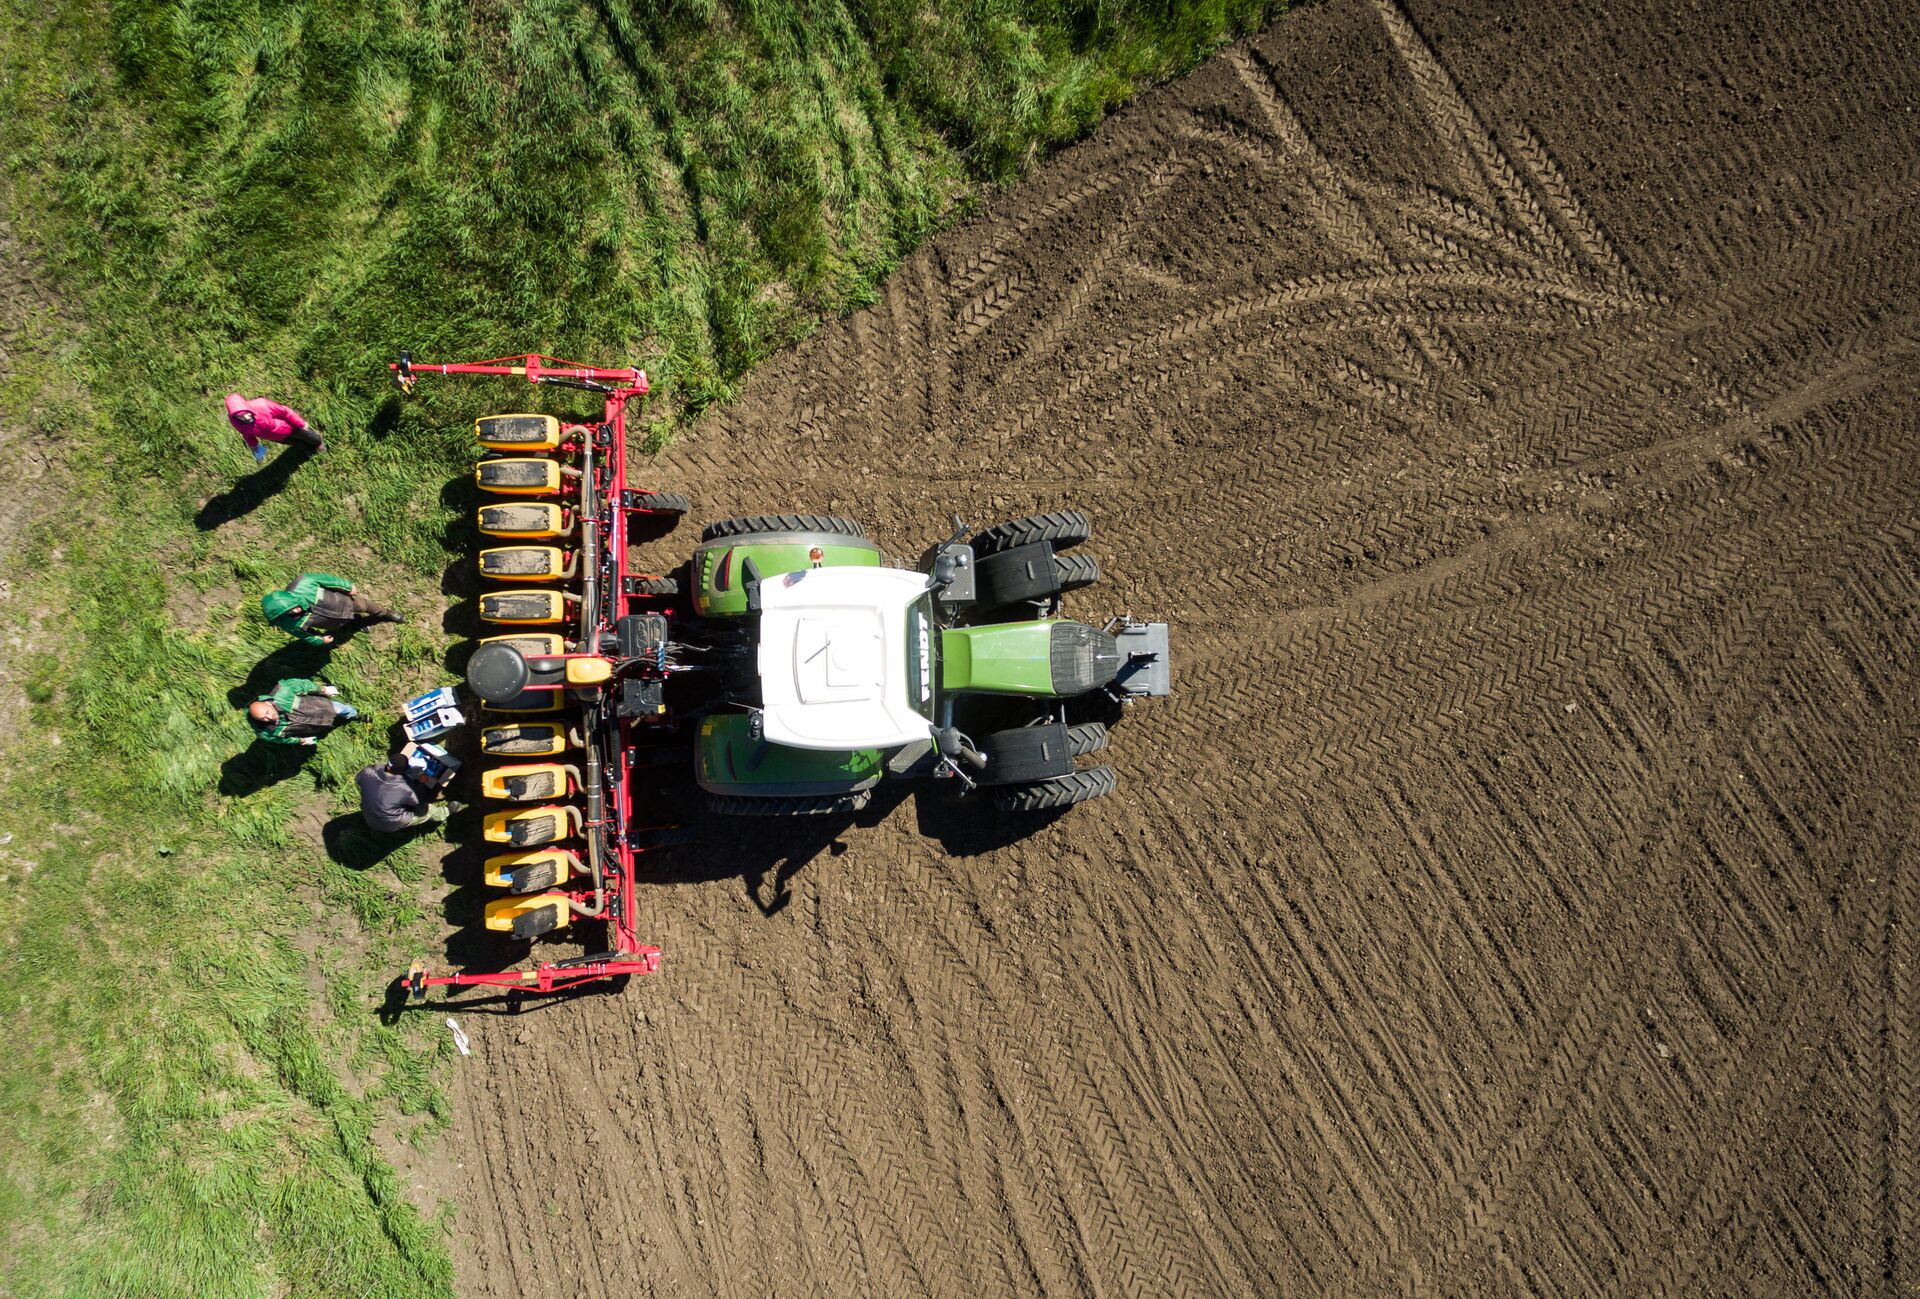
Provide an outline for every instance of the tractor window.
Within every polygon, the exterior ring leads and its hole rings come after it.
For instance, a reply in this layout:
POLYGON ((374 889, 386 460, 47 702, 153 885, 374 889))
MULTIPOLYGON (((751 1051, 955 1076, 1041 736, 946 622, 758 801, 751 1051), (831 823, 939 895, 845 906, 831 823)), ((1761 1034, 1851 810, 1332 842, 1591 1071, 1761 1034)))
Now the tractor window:
POLYGON ((932 605, 930 595, 917 601, 908 609, 906 645, 909 697, 916 711, 930 722, 933 718, 932 605))

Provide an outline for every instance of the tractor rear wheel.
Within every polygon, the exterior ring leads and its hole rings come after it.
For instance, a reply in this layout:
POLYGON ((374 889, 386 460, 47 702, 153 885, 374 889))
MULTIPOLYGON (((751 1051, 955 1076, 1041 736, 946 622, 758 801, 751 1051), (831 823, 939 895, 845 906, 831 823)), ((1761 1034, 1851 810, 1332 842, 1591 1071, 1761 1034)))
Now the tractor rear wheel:
POLYGON ((691 510, 691 501, 687 496, 675 493, 641 491, 632 493, 629 500, 630 508, 658 513, 680 515, 691 510))
POLYGON ((1069 752, 1076 757, 1098 752, 1106 748, 1108 741, 1108 732, 1105 724, 1096 722, 1068 727, 1069 752))
POLYGON ((1091 586, 1100 578, 1098 562, 1092 555, 1056 555, 1053 562, 1059 591, 1063 593, 1091 586))
POLYGON ((1112 768, 1101 766, 1080 770, 1054 778, 1025 785, 1002 788, 994 791, 995 805, 1003 811, 1028 812, 1066 808, 1112 792, 1117 787, 1117 778, 1112 768))
POLYGON ((784 817, 846 815, 864 808, 871 799, 871 789, 864 789, 849 794, 789 797, 708 793, 707 798, 708 811, 720 815, 766 817, 784 817))
POLYGON ((982 556, 1041 541, 1051 542, 1056 551, 1064 550, 1088 540, 1091 535, 1091 524, 1086 515, 1076 509, 1020 518, 988 527, 975 534, 970 542, 976 555, 982 556))
POLYGON ((807 514, 771 514, 747 516, 724 519, 708 525, 702 530, 701 541, 706 542, 755 534, 793 532, 825 533, 864 539, 866 533, 862 524, 850 518, 807 514))

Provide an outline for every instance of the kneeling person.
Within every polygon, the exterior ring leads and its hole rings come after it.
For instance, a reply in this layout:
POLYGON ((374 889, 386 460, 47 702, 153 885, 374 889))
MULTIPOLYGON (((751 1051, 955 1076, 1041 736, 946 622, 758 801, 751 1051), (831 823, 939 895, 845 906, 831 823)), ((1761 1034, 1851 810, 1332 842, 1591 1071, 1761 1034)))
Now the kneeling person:
POLYGON ((386 763, 367 766, 358 773, 356 780, 360 793, 363 817, 369 827, 378 832, 398 832, 431 822, 445 821, 452 810, 447 803, 432 804, 433 792, 412 777, 405 756, 395 753, 386 763))
POLYGON ((336 699, 338 688, 309 679, 291 678, 280 681, 270 693, 260 697, 248 707, 248 716, 258 738, 266 742, 290 745, 315 746, 319 738, 341 724, 358 716, 357 709, 336 699))

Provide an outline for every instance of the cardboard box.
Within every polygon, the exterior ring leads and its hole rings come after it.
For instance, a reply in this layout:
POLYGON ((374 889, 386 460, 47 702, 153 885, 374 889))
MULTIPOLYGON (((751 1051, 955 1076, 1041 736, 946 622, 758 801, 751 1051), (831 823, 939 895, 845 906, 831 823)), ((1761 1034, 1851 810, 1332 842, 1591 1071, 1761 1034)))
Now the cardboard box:
POLYGON ((414 777, 422 784, 432 788, 438 788, 451 780, 461 764, 443 748, 431 743, 409 743, 402 748, 401 753, 414 777))

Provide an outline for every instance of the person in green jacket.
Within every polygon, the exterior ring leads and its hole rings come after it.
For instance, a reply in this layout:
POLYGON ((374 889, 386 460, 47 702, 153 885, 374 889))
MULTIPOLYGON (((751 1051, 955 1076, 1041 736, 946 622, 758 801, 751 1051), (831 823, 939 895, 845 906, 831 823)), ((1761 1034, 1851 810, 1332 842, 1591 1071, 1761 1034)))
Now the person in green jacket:
POLYGON ((261 696, 248 707, 248 719, 259 739, 276 744, 315 746, 320 738, 338 726, 359 716, 355 708, 337 699, 338 688, 305 678, 288 678, 279 682, 269 694, 261 696))
POLYGON ((303 573, 288 587, 263 596, 262 611, 270 623, 312 645, 332 645, 338 633, 352 630, 363 624, 405 621, 403 616, 379 606, 356 592, 355 585, 346 579, 326 573, 303 573))

